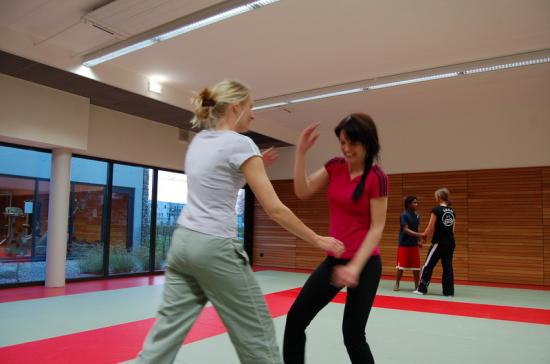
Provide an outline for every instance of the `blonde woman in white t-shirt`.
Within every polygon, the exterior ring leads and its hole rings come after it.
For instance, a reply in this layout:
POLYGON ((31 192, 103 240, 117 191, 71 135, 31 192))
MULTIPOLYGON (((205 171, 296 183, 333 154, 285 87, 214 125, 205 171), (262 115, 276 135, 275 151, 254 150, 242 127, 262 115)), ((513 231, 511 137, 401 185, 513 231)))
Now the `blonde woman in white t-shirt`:
POLYGON ((192 123, 203 128, 193 139, 187 151, 185 163, 188 185, 188 203, 178 220, 178 227, 174 233, 167 261, 166 280, 162 301, 157 316, 157 321, 149 333, 136 362, 156 364, 173 362, 183 341, 205 304, 210 300, 224 323, 241 363, 260 364, 278 364, 282 362, 271 317, 267 309, 263 295, 250 268, 248 257, 236 237, 234 208, 239 190, 246 182, 261 205, 272 219, 294 235, 325 251, 340 255, 345 248, 341 242, 331 237, 320 236, 306 226, 280 201, 265 171, 264 161, 258 148, 250 138, 238 133, 247 131, 254 118, 250 89, 237 81, 225 80, 210 88, 205 88, 194 98, 195 116, 192 123))

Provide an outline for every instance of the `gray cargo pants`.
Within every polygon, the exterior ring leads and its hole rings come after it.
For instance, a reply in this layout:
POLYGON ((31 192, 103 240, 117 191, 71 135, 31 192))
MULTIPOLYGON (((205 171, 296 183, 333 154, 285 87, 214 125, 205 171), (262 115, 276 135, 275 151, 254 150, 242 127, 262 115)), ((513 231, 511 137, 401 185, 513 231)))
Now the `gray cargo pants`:
POLYGON ((197 232, 179 226, 174 232, 168 258, 163 296, 156 322, 148 335, 135 363, 162 364, 173 363, 184 339, 207 301, 212 303, 226 327, 241 363, 252 364, 282 364, 282 359, 276 340, 273 323, 260 288, 255 279, 248 263, 248 258, 239 241, 235 239, 218 237, 197 232))

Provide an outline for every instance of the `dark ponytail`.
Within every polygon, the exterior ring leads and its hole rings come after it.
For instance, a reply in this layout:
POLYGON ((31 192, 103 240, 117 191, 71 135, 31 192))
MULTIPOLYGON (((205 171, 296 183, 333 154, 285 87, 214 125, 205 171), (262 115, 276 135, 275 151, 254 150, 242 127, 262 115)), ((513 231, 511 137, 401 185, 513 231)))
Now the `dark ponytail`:
POLYGON ((366 157, 364 163, 364 170, 359 183, 352 194, 352 200, 355 201, 359 200, 364 191, 367 177, 373 164, 374 160, 378 160, 378 156, 380 149, 380 147, 377 130, 375 123, 369 115, 362 113, 354 113, 343 119, 336 127, 334 131, 337 137, 339 138, 342 131, 344 131, 351 142, 357 142, 363 145, 366 150, 366 157))
POLYGON ((373 159, 371 155, 367 155, 364 162, 365 163, 364 168, 364 170, 359 183, 356 187, 352 195, 352 199, 353 201, 357 201, 361 196, 364 190, 366 179, 373 163, 373 159))

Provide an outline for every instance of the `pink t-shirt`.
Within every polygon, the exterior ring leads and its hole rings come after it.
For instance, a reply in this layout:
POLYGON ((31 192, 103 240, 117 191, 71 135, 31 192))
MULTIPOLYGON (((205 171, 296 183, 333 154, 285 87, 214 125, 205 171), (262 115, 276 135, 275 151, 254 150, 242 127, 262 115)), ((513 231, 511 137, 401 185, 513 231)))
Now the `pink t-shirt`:
MULTIPOLYGON (((389 190, 388 176, 376 164, 372 166, 366 179, 364 192, 357 202, 352 200, 352 194, 360 180, 361 175, 351 180, 347 164, 344 158, 339 157, 332 159, 325 164, 330 179, 327 194, 330 218, 329 229, 329 235, 340 240, 345 244, 346 250, 340 258, 351 259, 360 247, 366 236, 371 225, 370 199, 380 197, 388 196, 389 190)), ((378 245, 371 255, 380 255, 378 245)))

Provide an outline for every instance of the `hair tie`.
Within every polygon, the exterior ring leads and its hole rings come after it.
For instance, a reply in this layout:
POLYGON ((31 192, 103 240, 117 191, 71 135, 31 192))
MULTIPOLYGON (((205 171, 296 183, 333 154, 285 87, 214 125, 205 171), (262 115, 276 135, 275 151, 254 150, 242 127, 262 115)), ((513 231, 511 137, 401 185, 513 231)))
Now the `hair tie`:
POLYGON ((215 106, 216 102, 213 100, 209 98, 206 98, 202 100, 202 107, 210 107, 215 106))

